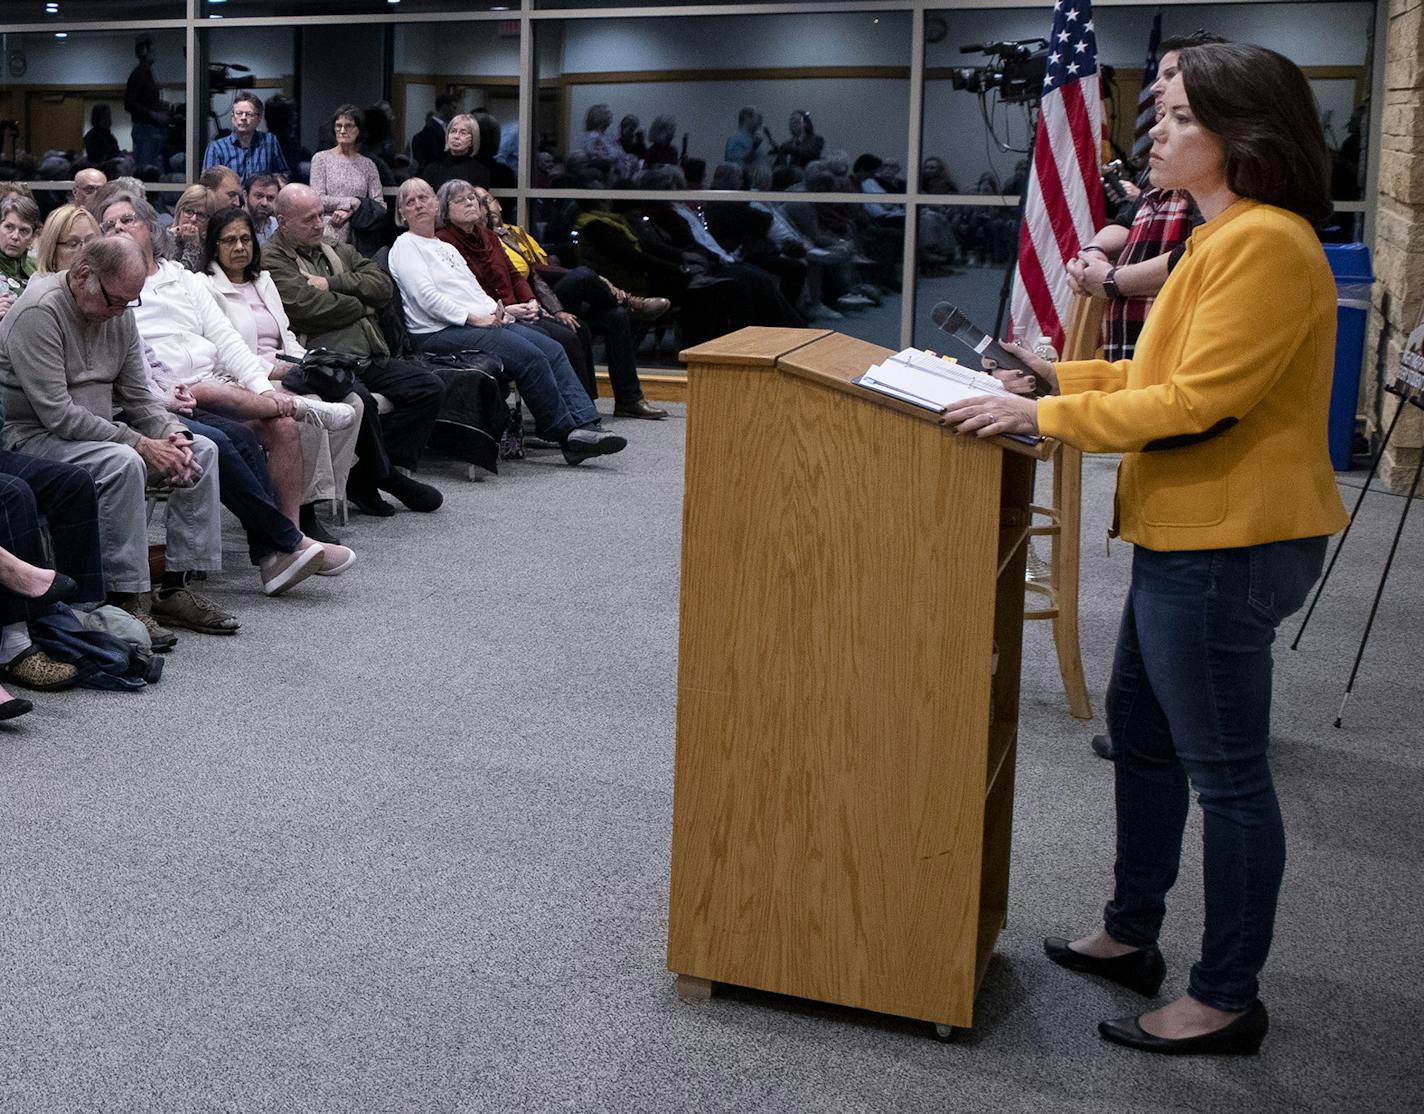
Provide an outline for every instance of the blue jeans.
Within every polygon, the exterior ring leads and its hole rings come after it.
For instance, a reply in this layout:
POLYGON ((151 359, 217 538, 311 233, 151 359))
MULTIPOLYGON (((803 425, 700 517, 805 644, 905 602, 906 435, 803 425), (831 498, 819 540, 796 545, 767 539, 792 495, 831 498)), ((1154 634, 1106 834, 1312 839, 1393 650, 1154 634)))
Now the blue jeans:
POLYGON ((1155 944, 1165 912, 1165 896, 1176 880, 1190 791, 1195 789, 1204 814, 1205 925, 1201 957, 1191 970, 1187 993, 1207 1005, 1227 1011, 1245 1010, 1257 997, 1259 973, 1269 951, 1285 856, 1284 829, 1267 759, 1272 683, 1272 645, 1277 625, 1301 606, 1322 568, 1327 538, 1315 537, 1231 549, 1160 552, 1137 546, 1107 699, 1107 720, 1114 747, 1117 842, 1114 895, 1103 912, 1106 932, 1125 945, 1155 944))
POLYGON ((163 126, 135 122, 132 126, 132 137, 135 165, 139 170, 149 166, 155 166, 161 171, 166 171, 166 148, 167 129, 163 126))
POLYGON ((278 509, 265 454, 255 435, 240 421, 199 409, 194 410, 192 417, 180 417, 180 421, 192 432, 211 439, 218 449, 219 495, 221 501, 240 521, 247 535, 250 560, 254 565, 273 553, 292 553, 300 546, 303 536, 297 526, 278 509))
POLYGON ((472 350, 495 355, 503 361, 506 374, 515 382, 536 423, 540 436, 561 443, 573 429, 595 425, 599 420, 598 412, 577 377, 561 344, 521 323, 499 327, 451 326, 434 333, 413 335, 411 340, 421 352, 450 353, 472 350))

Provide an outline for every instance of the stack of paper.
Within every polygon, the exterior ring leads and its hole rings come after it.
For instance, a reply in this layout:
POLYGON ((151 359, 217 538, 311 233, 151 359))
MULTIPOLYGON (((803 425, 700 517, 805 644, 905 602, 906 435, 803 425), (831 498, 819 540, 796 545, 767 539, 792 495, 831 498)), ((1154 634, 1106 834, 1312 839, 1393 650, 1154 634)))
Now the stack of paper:
POLYGON ((864 387, 936 412, 942 412, 951 403, 962 399, 990 395, 1006 395, 1011 393, 993 376, 967 368, 953 359, 911 348, 900 352, 880 364, 873 366, 854 382, 864 387))

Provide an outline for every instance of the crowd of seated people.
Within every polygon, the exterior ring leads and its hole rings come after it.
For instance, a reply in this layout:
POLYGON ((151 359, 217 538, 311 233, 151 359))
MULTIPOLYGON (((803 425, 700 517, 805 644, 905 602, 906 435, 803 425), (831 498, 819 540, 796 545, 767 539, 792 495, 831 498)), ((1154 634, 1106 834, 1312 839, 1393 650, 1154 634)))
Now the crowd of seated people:
MULTIPOLYGON (((210 165, 160 211, 143 181, 85 165, 44 214, 30 188, 9 178, 0 188, 0 685, 56 692, 86 675, 33 631, 72 606, 79 615, 107 605, 126 613, 153 652, 171 651, 184 631, 222 636, 240 631, 240 617, 201 590, 221 569, 224 507, 245 531, 256 591, 280 597, 314 576, 338 577, 358 560, 323 507, 348 505, 371 517, 438 510, 441 490, 416 476, 443 403, 447 380, 418 353, 485 354, 500 381, 516 387, 540 435, 556 445, 569 465, 621 452, 629 441, 604 425, 595 404, 593 338, 607 345, 617 417, 665 418, 641 393, 632 330, 669 312, 669 302, 623 289, 587 267, 562 268, 525 229, 503 224, 500 203, 484 188, 501 180, 474 156, 488 136, 479 119, 452 114, 435 162, 451 170, 438 195, 421 177, 407 177, 389 208, 402 229, 388 248, 364 254, 357 214, 388 215, 377 168, 356 142, 366 114, 345 104, 332 117, 334 142, 313 159, 313 185, 287 180, 285 155, 248 128, 206 156, 210 165), (285 385, 293 368, 332 352, 353 377, 344 399, 285 385), (153 500, 163 500, 161 557, 149 545, 153 500), (400 329, 416 353, 392 350, 389 315, 399 309, 400 329), (224 153, 252 174, 217 161, 224 153)), ((0 720, 31 712, 32 701, 0 687, 0 720)), ((260 101, 239 97, 241 123, 260 119, 260 101)))

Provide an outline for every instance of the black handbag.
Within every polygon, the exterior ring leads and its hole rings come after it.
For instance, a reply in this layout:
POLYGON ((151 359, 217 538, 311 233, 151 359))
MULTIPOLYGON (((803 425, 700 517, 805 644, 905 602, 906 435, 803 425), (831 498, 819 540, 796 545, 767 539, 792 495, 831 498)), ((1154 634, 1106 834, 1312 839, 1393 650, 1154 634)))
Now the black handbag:
POLYGON ((337 352, 322 346, 308 351, 283 378, 282 383, 285 389, 294 394, 313 394, 329 402, 342 402, 353 389, 359 371, 368 361, 349 353, 337 352))

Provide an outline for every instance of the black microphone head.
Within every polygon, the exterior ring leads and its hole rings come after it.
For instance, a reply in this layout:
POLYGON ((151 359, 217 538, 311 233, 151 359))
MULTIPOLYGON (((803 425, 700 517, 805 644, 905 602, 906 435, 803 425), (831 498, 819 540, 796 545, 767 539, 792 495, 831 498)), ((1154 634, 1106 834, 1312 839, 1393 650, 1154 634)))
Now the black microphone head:
POLYGON ((939 328, 944 329, 951 320, 960 313, 957 307, 952 303, 945 301, 937 304, 933 309, 931 314, 933 323, 939 328))

